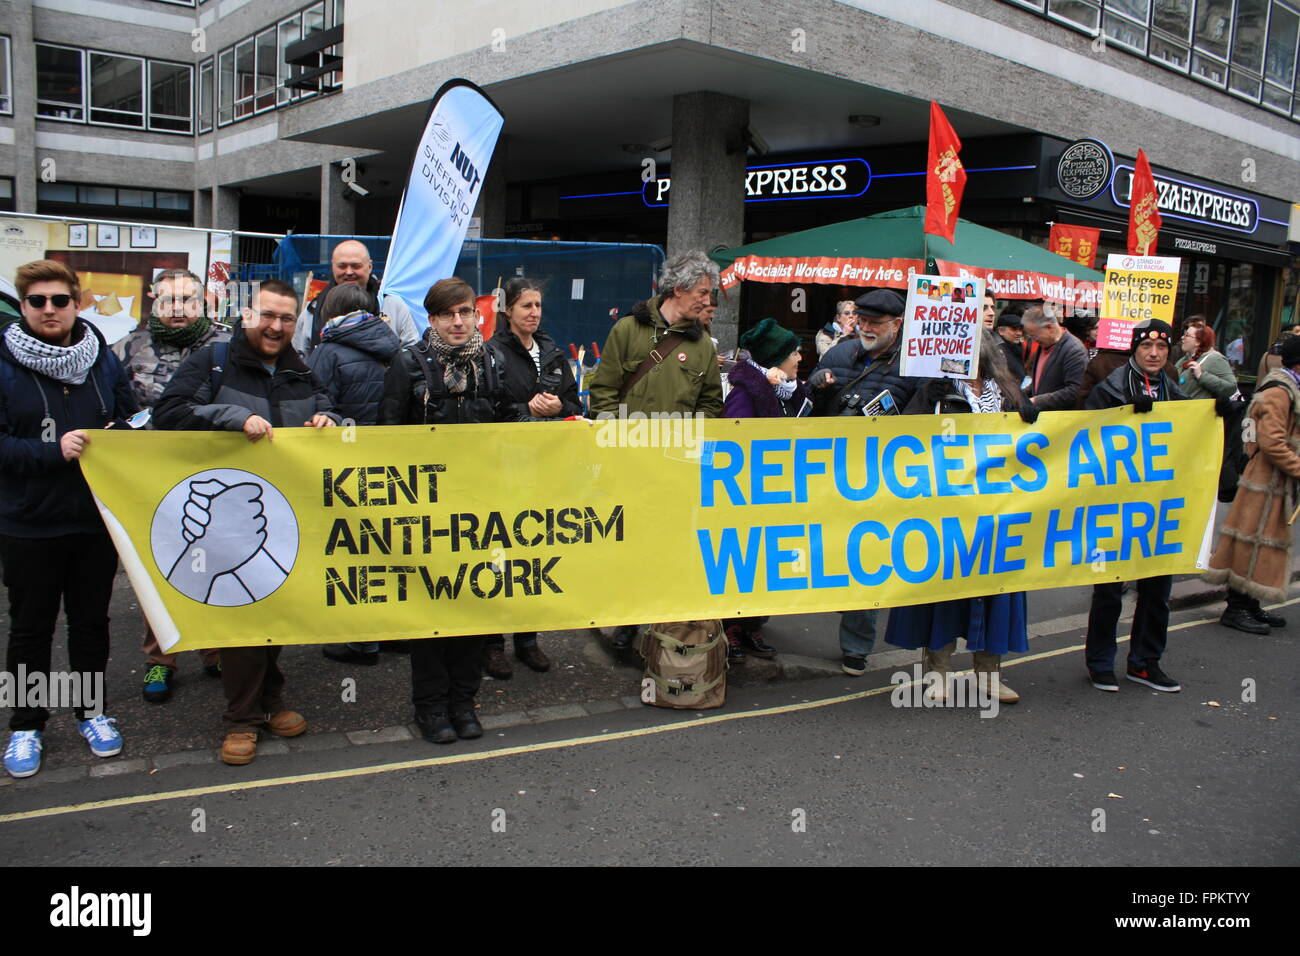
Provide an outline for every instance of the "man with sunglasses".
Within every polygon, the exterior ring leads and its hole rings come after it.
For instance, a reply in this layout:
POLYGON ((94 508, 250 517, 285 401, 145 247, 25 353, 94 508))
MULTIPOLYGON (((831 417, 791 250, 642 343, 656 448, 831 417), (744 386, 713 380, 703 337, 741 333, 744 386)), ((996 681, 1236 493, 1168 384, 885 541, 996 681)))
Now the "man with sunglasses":
MULTIPOLYGON (((844 339, 827 351, 809 378, 814 398, 814 416, 842 416, 868 414, 882 406, 873 400, 886 391, 896 415, 909 403, 918 387, 927 380, 901 376, 899 368, 899 338, 905 306, 905 300, 895 291, 880 289, 866 293, 855 300, 856 337, 844 339)), ((852 677, 866 673, 866 660, 875 645, 878 612, 872 608, 842 611, 839 634, 842 657, 841 670, 852 677)))
POLYGON ((61 604, 67 613, 68 662, 80 685, 99 689, 95 700, 54 701, 26 700, 15 707, 9 723, 12 732, 2 760, 13 777, 29 777, 40 770, 48 704, 73 704, 79 731, 97 757, 118 755, 124 745, 113 720, 102 713, 103 678, 110 647, 108 611, 118 559, 77 461, 95 433, 137 412, 127 377, 97 329, 76 315, 81 292, 77 275, 63 263, 43 259, 18 268, 15 283, 20 299, 21 319, 4 327, 0 342, 0 555, 9 601, 10 632, 6 660, 8 674, 45 675, 47 688, 68 683, 50 679, 52 639, 61 604))
MULTIPOLYGON (((158 429, 242 431, 251 442, 273 441, 278 428, 336 426, 341 420, 334 410, 334 402, 291 345, 298 316, 298 297, 293 287, 279 280, 263 281, 242 314, 242 325, 233 332, 225 357, 219 355, 220 344, 209 344, 186 358, 154 408, 153 422, 158 429)), ((284 678, 277 664, 281 646, 223 647, 221 650, 222 683, 228 705, 224 717, 226 735, 220 754, 226 764, 243 765, 254 760, 259 729, 281 737, 297 736, 308 728, 303 716, 284 707, 283 695, 284 678)))

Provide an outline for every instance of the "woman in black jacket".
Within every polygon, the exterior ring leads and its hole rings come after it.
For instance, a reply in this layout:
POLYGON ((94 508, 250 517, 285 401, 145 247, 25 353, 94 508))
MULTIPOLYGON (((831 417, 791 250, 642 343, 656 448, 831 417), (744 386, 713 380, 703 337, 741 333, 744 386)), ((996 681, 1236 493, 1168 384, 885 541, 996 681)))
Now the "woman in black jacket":
POLYGON ((319 343, 308 358, 308 365, 335 401, 336 410, 347 420, 359 425, 372 425, 377 422, 387 368, 402 346, 399 338, 382 315, 378 314, 378 305, 374 295, 353 283, 333 287, 327 293, 320 312, 323 324, 319 343))
MULTIPOLYGON (((388 368, 380 414, 380 424, 460 424, 517 421, 522 417, 508 401, 496 359, 485 346, 477 325, 474 290, 462 280, 453 277, 433 284, 423 302, 429 317, 429 330, 416 346, 403 348, 388 368)), ((483 735, 475 714, 475 700, 481 681, 482 636, 457 636, 414 640, 409 642, 416 723, 427 741, 446 744, 483 735)))
MULTIPOLYGON (((487 346, 497 360, 501 370, 502 382, 512 408, 523 418, 558 420, 582 413, 575 376, 564 353, 545 332, 540 330, 542 303, 540 283, 517 276, 506 282, 498 301, 503 310, 497 312, 495 331, 487 346)), ((515 656, 534 671, 548 671, 552 664, 538 645, 536 632, 514 634, 515 656)), ((483 667, 495 679, 510 679, 514 669, 504 651, 504 635, 497 635, 485 641, 483 667)))

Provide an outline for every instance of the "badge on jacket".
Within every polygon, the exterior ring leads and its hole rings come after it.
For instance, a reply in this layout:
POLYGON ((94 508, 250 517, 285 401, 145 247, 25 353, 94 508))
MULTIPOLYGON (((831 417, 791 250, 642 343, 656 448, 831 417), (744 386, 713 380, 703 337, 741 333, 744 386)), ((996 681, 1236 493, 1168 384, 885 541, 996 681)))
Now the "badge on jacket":
POLYGON ((687 354, 684 352, 679 352, 676 357, 678 361, 684 363, 687 359, 687 354))

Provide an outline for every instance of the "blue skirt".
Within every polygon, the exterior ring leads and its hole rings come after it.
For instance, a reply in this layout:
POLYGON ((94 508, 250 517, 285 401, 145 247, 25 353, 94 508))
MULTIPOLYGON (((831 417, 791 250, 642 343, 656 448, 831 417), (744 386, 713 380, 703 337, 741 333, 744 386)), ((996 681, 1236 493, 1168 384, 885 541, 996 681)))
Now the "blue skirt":
POLYGON ((952 643, 959 637, 965 638, 968 650, 1000 655, 1028 650, 1027 627, 1027 603, 1024 591, 891 609, 885 638, 888 643, 899 647, 938 650, 952 643))

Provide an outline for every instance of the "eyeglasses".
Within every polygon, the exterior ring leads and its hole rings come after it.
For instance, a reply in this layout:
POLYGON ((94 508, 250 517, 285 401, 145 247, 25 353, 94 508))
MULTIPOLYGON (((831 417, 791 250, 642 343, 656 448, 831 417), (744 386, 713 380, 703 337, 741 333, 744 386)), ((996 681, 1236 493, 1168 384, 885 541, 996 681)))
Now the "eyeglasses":
POLYGON ((296 324, 297 316, 293 314, 280 314, 267 311, 258 313, 262 322, 267 323, 278 320, 284 325, 296 324))
POLYGON ((857 319, 859 325, 869 325, 879 327, 883 327, 895 321, 895 317, 887 316, 883 315, 879 316, 868 316, 860 312, 856 313, 857 319))
POLYGON ((69 294, 56 294, 48 296, 39 294, 30 294, 23 297, 33 309, 43 309, 47 301, 51 302, 56 309, 66 308, 73 301, 73 297, 69 294))
POLYGON ((476 309, 467 307, 459 310, 449 311, 443 311, 435 313, 435 317, 440 319, 449 320, 458 317, 463 320, 468 321, 478 313, 476 309))

